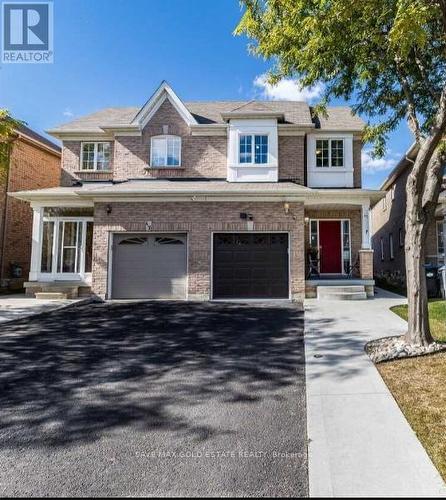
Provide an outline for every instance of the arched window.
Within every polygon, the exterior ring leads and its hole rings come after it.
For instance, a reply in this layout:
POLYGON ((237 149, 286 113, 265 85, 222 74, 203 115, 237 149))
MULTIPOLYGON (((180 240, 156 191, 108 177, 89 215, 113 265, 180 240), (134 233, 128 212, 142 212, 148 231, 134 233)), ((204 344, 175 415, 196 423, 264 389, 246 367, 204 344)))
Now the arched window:
POLYGON ((177 167, 181 165, 181 137, 170 135, 164 135, 160 136, 155 136, 151 138, 151 143, 150 166, 153 167, 177 167))

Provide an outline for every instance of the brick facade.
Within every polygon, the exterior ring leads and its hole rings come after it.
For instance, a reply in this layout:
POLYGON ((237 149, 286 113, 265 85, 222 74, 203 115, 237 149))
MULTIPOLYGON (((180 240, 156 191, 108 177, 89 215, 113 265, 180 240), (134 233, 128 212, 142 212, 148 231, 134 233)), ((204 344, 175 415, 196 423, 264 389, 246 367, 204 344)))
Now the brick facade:
POLYGON ((104 299, 107 294, 107 285, 109 245, 109 236, 111 232, 140 232, 146 230, 146 221, 152 221, 152 232, 186 232, 188 236, 188 296, 190 300, 206 300, 211 296, 211 232, 222 231, 247 232, 247 222, 240 219, 240 212, 251 212, 254 217, 254 231, 273 231, 290 232, 290 286, 293 299, 302 299, 304 295, 304 212, 302 204, 290 204, 290 215, 285 215, 282 203, 247 203, 225 202, 194 203, 186 202, 172 203, 111 203, 112 212, 108 215, 106 210, 107 204, 96 204, 95 209, 94 239, 93 246, 93 293, 104 299))
POLYGON ((1 214, 1 229, 0 234, 4 235, 4 239, 1 243, 1 287, 6 286, 14 288, 19 288, 28 275, 30 262, 33 212, 28 203, 6 196, 5 191, 13 192, 18 191, 59 186, 60 182, 60 156, 20 137, 13 143, 9 165, 8 179, 6 183, 6 175, 2 176, 0 200, 1 214), (12 279, 10 265, 14 263, 20 265, 23 269, 23 279, 12 279))
POLYGON ((361 158, 363 144, 361 139, 354 137, 353 144, 353 166, 354 170, 353 175, 353 184, 355 188, 362 188, 362 156, 361 158))

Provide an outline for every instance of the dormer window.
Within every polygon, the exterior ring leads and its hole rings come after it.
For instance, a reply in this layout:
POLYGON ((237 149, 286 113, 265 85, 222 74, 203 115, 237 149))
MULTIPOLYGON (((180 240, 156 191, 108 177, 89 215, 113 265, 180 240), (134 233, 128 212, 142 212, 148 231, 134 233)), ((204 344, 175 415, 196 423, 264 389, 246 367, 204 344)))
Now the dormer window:
POLYGON ((243 134, 239 136, 239 164, 268 164, 268 135, 243 134))
POLYGON ((150 163, 151 167, 178 167, 181 163, 181 137, 169 135, 151 137, 151 154, 150 163))
POLYGON ((316 139, 316 167, 322 168, 335 167, 344 167, 344 139, 316 139))
POLYGON ((82 144, 82 149, 81 170, 104 171, 110 170, 111 143, 107 142, 86 142, 82 144))

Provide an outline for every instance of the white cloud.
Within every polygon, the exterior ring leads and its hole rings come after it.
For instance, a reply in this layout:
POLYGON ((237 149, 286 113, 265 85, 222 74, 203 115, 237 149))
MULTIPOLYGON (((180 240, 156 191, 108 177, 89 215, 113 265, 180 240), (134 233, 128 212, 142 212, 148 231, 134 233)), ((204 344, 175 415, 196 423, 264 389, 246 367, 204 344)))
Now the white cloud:
POLYGON ((310 102, 320 99, 324 91, 324 86, 322 83, 318 83, 310 87, 302 87, 297 80, 295 80, 288 78, 283 79, 273 86, 267 80, 267 75, 263 74, 255 78, 253 83, 255 87, 260 89, 263 98, 271 100, 281 100, 304 101, 310 102))
POLYGON ((63 116, 68 117, 66 118, 70 118, 74 116, 74 114, 70 108, 65 108, 65 110, 63 112, 63 116))
POLYGON ((361 154, 362 162, 362 167, 365 172, 369 173, 373 173, 385 171, 389 171, 395 167, 399 160, 401 156, 399 153, 393 153, 391 150, 386 157, 380 158, 373 158, 372 154, 372 150, 368 149, 369 150, 363 150, 361 154))

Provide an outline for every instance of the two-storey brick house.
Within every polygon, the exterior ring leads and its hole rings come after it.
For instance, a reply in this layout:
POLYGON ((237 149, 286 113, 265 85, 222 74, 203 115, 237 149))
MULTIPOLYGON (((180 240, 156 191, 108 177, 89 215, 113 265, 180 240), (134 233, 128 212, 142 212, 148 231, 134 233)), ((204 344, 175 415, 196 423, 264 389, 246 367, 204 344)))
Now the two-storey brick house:
MULTIPOLYGON (((406 183, 417 154, 417 146, 414 144, 401 159, 382 184, 381 189, 385 194, 381 201, 375 205, 372 211, 373 242, 374 254, 374 268, 376 277, 404 289, 406 280, 405 244, 406 183)), ((446 170, 444 186, 440 196, 435 215, 435 219, 428 229, 426 239, 426 251, 425 260, 426 264, 442 265, 446 263, 445 256, 446 212, 446 170)))
POLYGON ((314 294, 318 286, 337 283, 333 278, 355 278, 354 284, 364 287, 363 292, 373 293, 373 256, 370 244, 369 209, 381 198, 381 192, 361 189, 361 155, 363 122, 344 107, 328 108, 328 117, 313 117, 309 106, 302 102, 182 102, 167 83, 163 83, 143 107, 106 109, 51 130, 52 134, 63 141, 63 183, 58 188, 18 193, 17 197, 30 202, 34 212, 34 244, 28 292, 64 288, 74 293, 90 291, 102 298, 173 298, 195 300, 246 298, 302 299, 306 293, 314 294))

